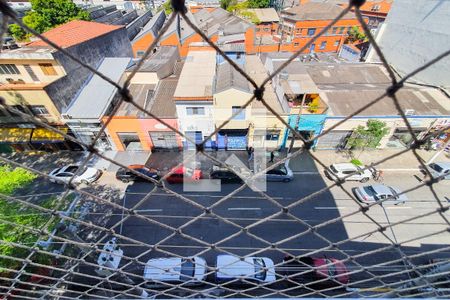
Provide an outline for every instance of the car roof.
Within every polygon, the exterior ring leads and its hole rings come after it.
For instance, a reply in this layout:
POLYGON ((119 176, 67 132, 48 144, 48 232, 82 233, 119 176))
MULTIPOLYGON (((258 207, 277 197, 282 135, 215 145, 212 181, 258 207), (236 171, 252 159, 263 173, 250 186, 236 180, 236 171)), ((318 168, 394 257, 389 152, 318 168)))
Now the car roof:
POLYGON ((392 192, 390 188, 389 187, 382 184, 373 184, 375 185, 371 185, 372 189, 374 190, 376 194, 392 194, 392 192))
POLYGON ((173 257, 171 258, 166 258, 150 259, 145 266, 144 277, 154 277, 155 279, 174 280, 179 279, 181 270, 181 258, 173 257))
POLYGON ((254 265, 253 261, 254 257, 245 257, 244 260, 240 260, 240 258, 236 256, 228 255, 217 255, 217 262, 216 267, 224 271, 224 272, 217 271, 219 277, 232 277, 253 274, 254 272, 254 265))
POLYGON ((137 164, 132 164, 134 165, 129 165, 128 168, 131 169, 137 169, 146 168, 146 167, 145 165, 137 164))
POLYGON ((334 168, 338 170, 356 170, 358 167, 355 165, 351 163, 335 163, 337 164, 333 164, 334 168))
POLYGON ((438 165, 443 168, 446 169, 450 169, 450 162, 434 162, 434 164, 438 165))

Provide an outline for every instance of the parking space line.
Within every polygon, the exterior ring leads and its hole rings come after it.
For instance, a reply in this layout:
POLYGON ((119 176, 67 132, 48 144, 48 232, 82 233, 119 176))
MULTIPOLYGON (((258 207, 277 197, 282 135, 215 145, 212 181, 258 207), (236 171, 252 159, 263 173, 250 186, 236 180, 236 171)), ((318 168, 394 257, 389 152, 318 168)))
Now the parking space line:
POLYGON ((138 210, 134 210, 137 212, 161 212, 164 210, 160 209, 142 209, 138 210))
POLYGON ((261 210, 261 208, 228 208, 229 211, 234 211, 249 210, 261 210))
POLYGON ((334 206, 332 207, 314 207, 315 209, 320 210, 335 209, 345 209, 348 207, 343 207, 339 206, 335 207, 334 206))

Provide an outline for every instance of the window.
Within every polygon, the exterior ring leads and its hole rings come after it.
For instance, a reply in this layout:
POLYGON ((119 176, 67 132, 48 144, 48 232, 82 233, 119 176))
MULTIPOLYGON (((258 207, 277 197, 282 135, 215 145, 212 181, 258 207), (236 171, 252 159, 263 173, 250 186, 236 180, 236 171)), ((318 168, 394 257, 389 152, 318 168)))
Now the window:
POLYGON ((40 80, 38 78, 32 69, 30 65, 26 64, 25 63, 24 67, 27 72, 30 76, 32 80, 36 82, 40 80))
POLYGON ((186 110, 187 115, 204 115, 205 113, 204 108, 202 107, 187 107, 186 110))
POLYGON ((45 106, 41 105, 29 105, 30 109, 33 113, 35 115, 48 115, 49 113, 45 106))
POLYGON ((338 29, 338 27, 333 27, 332 32, 332 34, 336 34, 336 33, 338 29))
POLYGON ((260 30, 261 29, 257 27, 256 30, 256 32, 259 32, 260 30))
POLYGON ((308 31, 308 36, 313 36, 315 34, 316 30, 315 28, 309 28, 308 31))
POLYGON ((325 49, 327 42, 325 41, 323 41, 320 46, 321 51, 322 50, 325 49))
POLYGON ((57 73, 55 69, 51 63, 40 63, 39 65, 41 69, 44 74, 50 76, 57 75, 57 73))
POLYGON ((347 29, 347 34, 350 33, 350 32, 352 28, 350 25, 347 29))
POLYGON ((267 130, 266 135, 266 140, 269 141, 278 141, 280 134, 280 130, 267 130))
POLYGON ((263 280, 261 281, 265 280, 267 271, 265 270, 266 266, 264 260, 261 258, 255 258, 253 259, 254 265, 254 269, 255 275, 254 275, 256 279, 263 280))
MULTIPOLYGON (((245 109, 243 110, 236 115, 233 119, 234 120, 245 120, 245 109)), ((232 109, 232 113, 233 115, 238 112, 241 108, 240 106, 233 106, 232 109)))
POLYGON ((301 28, 297 28, 296 31, 297 34, 301 34, 301 30, 303 30, 301 28))
POLYGON ((337 40, 334 42, 334 46, 338 46, 340 42, 341 41, 337 40))
POLYGON ((299 43, 294 43, 294 47, 298 47, 299 45, 299 43))
POLYGON ((315 46, 316 46, 314 42, 313 44, 311 44, 310 48, 310 52, 313 52, 315 50, 315 46))
POLYGON ((379 11, 380 7, 380 5, 374 5, 373 7, 372 5, 371 11, 379 11))
POLYGON ((340 27, 339 32, 339 34, 343 34, 345 27, 340 27))
POLYGON ((269 32, 269 28, 265 27, 267 28, 264 28, 265 33, 266 32, 269 32))
POLYGON ((0 74, 20 74, 20 72, 16 66, 17 65, 11 64, 0 64, 0 74))
POLYGON ((142 50, 138 51, 137 50, 136 55, 138 57, 142 57, 144 55, 145 51, 140 51, 142 50))

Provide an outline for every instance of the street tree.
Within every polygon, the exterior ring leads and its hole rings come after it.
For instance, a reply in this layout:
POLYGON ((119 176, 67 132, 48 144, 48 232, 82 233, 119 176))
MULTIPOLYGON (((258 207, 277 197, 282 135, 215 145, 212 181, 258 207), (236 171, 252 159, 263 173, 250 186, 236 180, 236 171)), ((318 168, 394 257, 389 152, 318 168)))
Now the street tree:
MULTIPOLYGON (((57 26, 73 20, 90 20, 89 13, 78 6, 70 0, 31 0, 31 10, 27 12, 23 18, 23 23, 29 27, 40 33, 47 31, 57 26)), ((19 41, 28 39, 31 35, 25 31, 16 24, 9 25, 9 30, 13 37, 19 41)))
POLYGON ((346 144, 346 147, 351 150, 359 150, 362 152, 367 149, 373 149, 377 148, 380 144, 381 139, 388 134, 390 129, 387 126, 385 122, 378 120, 368 120, 365 126, 359 125, 353 132, 346 144))
POLYGON ((171 14, 173 11, 172 4, 171 6, 171 1, 169 0, 165 2, 158 8, 159 9, 156 11, 160 12, 158 11, 164 10, 164 11, 167 16, 171 14))

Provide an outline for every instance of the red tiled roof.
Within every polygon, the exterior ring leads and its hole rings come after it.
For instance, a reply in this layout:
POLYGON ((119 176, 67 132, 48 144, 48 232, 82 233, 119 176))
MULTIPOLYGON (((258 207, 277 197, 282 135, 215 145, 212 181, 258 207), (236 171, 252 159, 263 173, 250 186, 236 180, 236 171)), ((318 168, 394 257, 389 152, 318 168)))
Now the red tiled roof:
MULTIPOLYGON (((59 46, 63 48, 67 48, 84 42, 108 33, 123 27, 124 26, 110 25, 93 22, 77 20, 74 20, 43 33, 43 36, 47 38, 59 46)), ((41 46, 48 46, 48 44, 42 40, 38 40, 30 43, 26 46, 36 47, 41 46)))

